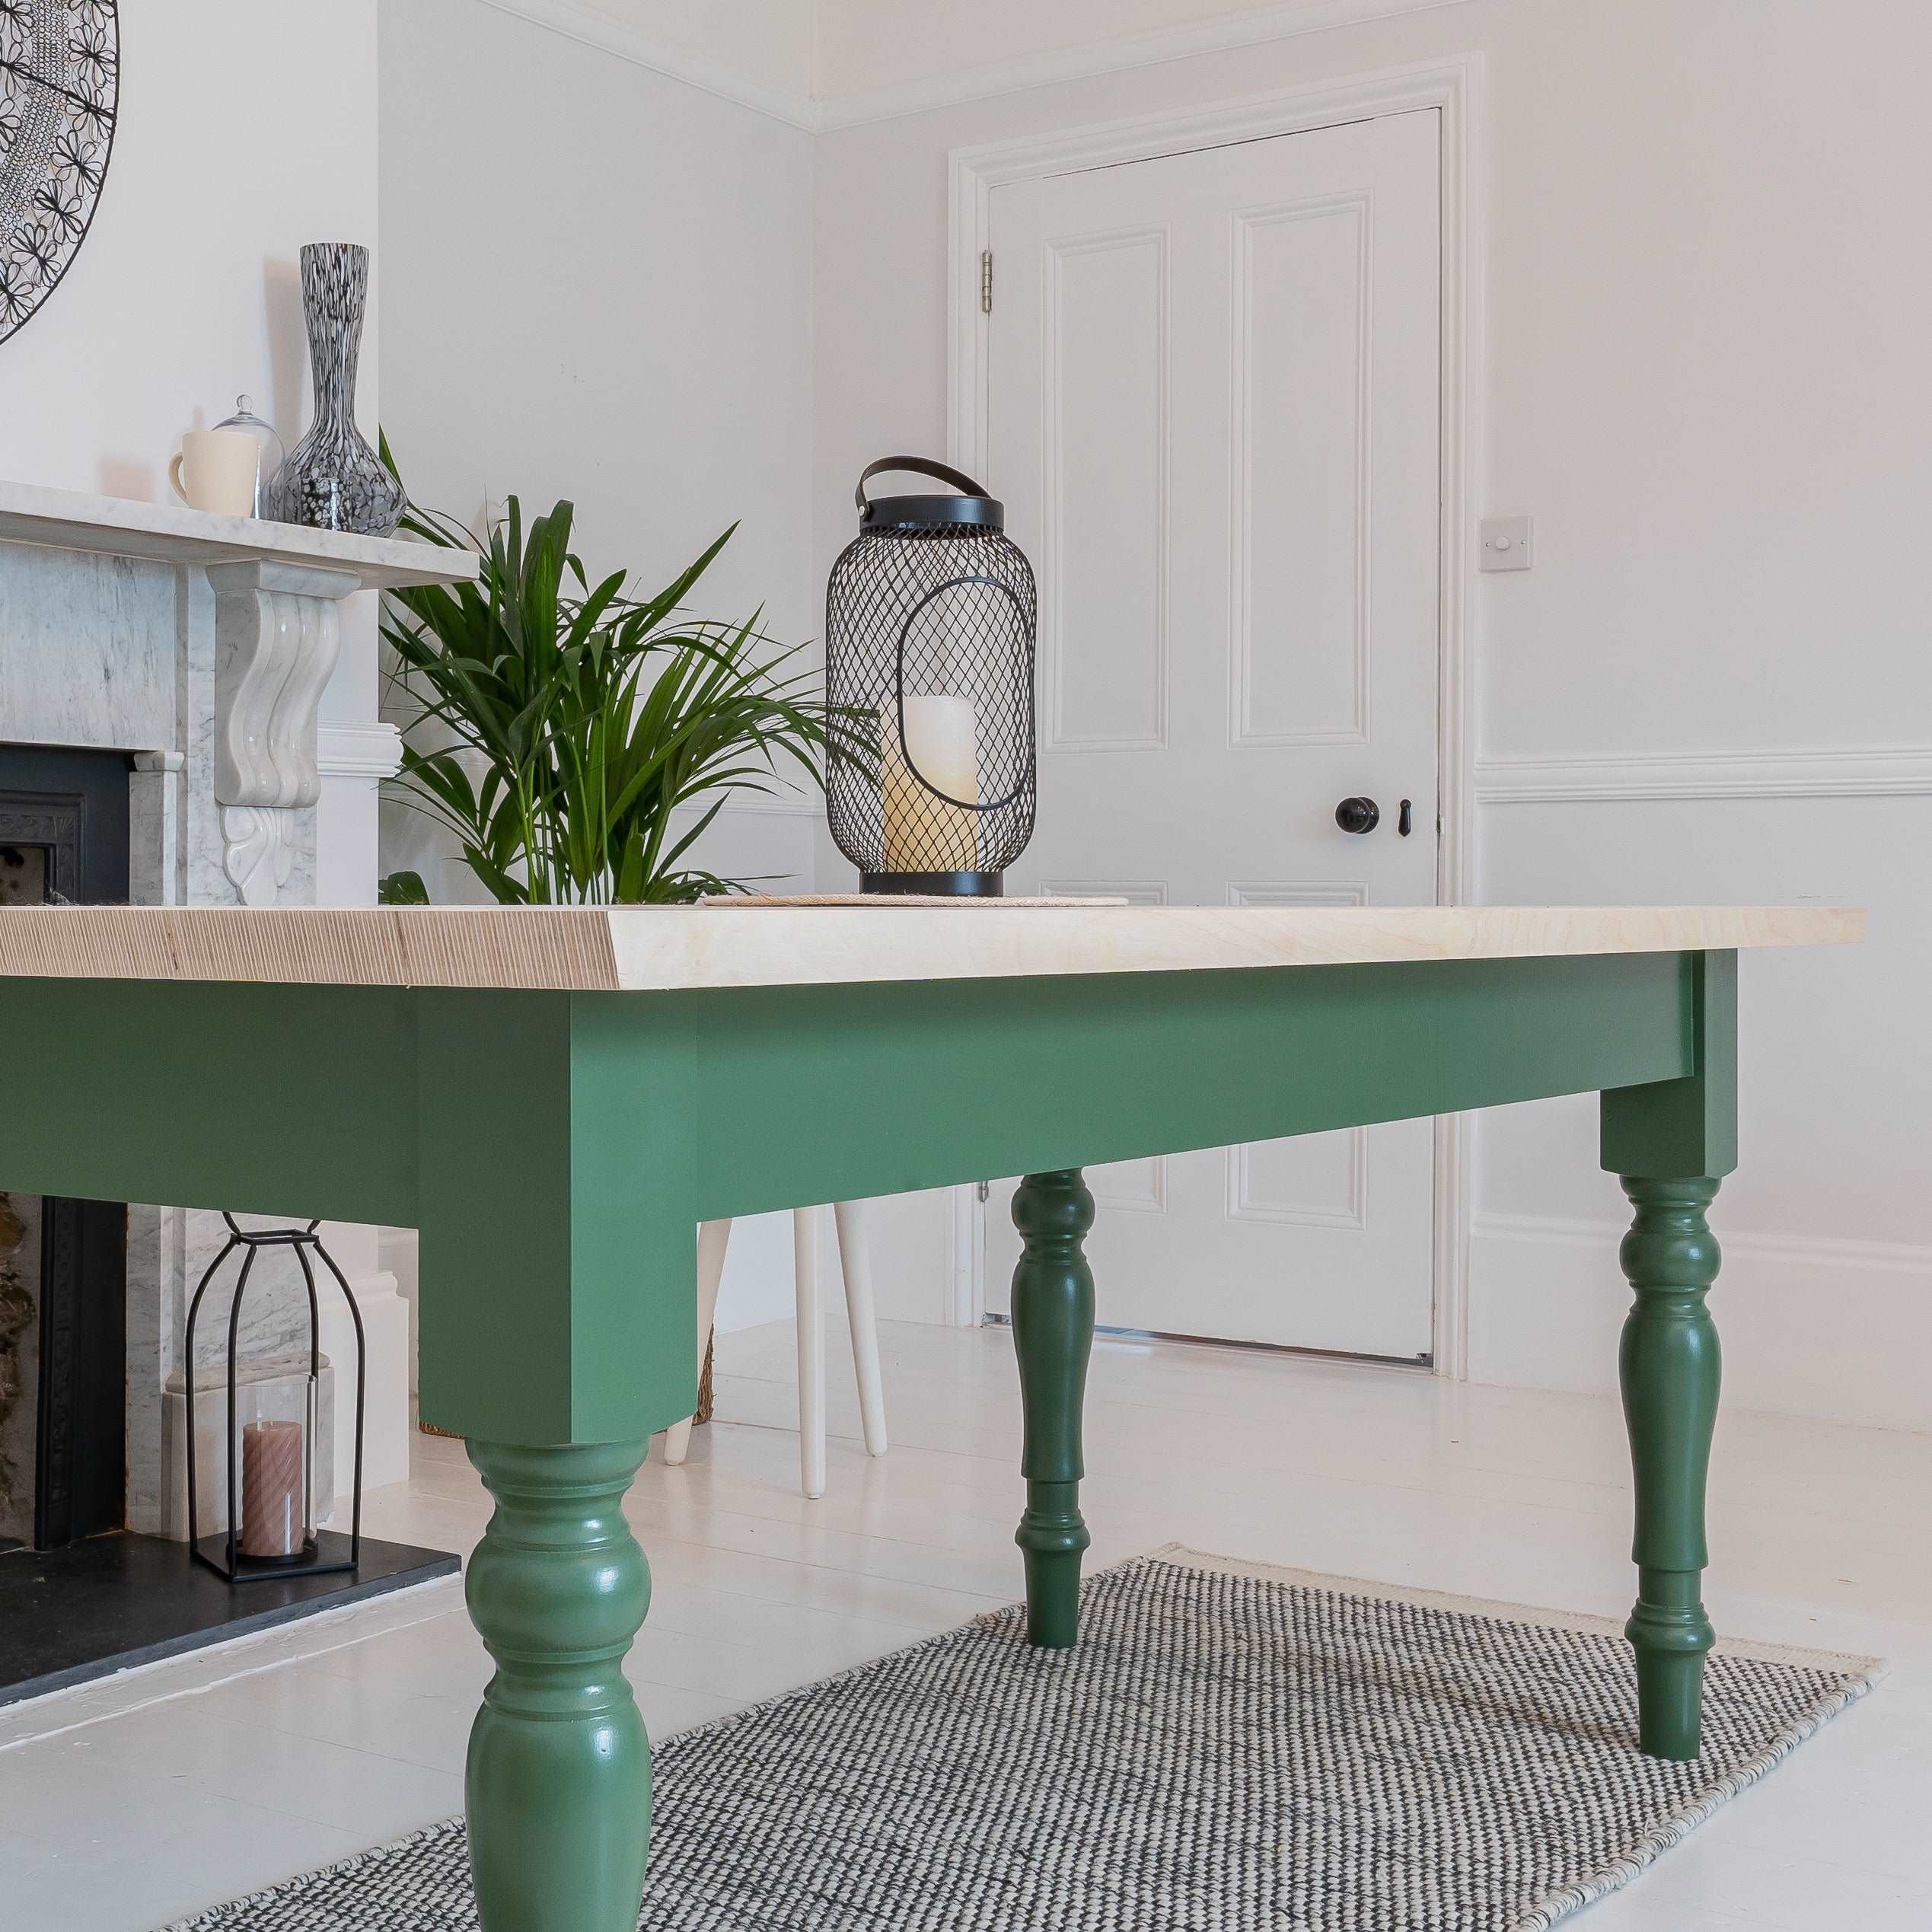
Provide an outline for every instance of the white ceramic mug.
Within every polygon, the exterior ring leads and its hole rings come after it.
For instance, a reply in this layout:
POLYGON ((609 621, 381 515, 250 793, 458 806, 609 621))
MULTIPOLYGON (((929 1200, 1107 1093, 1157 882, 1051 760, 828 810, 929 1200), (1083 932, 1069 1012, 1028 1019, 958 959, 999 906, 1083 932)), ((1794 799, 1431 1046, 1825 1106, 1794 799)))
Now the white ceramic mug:
POLYGON ((170 474, 176 494, 191 506, 206 512, 249 516, 254 510, 260 445, 255 436, 244 431, 216 430, 187 432, 183 437, 181 451, 171 461, 170 474))

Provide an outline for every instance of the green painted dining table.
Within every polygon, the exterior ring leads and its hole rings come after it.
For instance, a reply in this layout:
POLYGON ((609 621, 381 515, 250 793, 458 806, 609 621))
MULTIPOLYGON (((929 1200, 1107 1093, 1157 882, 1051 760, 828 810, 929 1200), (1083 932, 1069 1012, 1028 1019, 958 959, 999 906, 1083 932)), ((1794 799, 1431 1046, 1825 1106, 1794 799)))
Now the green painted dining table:
POLYGON ((466 1574, 469 1611, 496 1666, 470 1737, 466 1789, 472 1868, 483 1932, 632 1932, 650 1844, 650 1752, 623 1664, 649 1607, 648 1569, 621 1506, 652 1435, 693 1411, 697 1353, 694 1229, 700 1221, 1022 1174, 1012 1319, 1023 1406, 1022 1550, 1031 1641, 1074 1644, 1082 1551, 1081 1403, 1098 1292, 1082 1250, 1095 1214, 1082 1166, 1570 1094, 1600 1093, 1602 1158, 1632 1203, 1621 1263, 1634 1292, 1619 1363, 1633 1466, 1636 1601, 1628 1622, 1643 1750, 1669 1758, 1694 1755, 1710 1624, 1701 1602, 1706 1471, 1718 1390, 1718 1341, 1705 1302, 1720 1260, 1705 1212, 1735 1161, 1738 958, 1741 948, 1854 942, 1862 913, 1812 907, 1199 908, 893 903, 640 908, 226 909, 41 907, 0 910, 0 1031, 8 1041, 0 1188, 418 1228, 422 1417, 463 1437, 496 1506, 466 1574))

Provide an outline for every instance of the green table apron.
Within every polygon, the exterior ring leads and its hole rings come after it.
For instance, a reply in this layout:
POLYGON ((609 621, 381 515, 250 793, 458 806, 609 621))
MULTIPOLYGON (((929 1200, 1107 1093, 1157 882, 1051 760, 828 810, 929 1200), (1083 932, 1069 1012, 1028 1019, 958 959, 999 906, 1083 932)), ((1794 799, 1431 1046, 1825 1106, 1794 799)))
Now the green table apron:
POLYGON ((26 978, 0 981, 8 1037, 59 1040, 58 1055, 14 1057, 0 1115, 0 1186, 27 1191, 419 1227, 423 1417, 464 1436, 496 1508, 467 1576, 470 1612, 498 1667, 475 1724, 467 1772, 472 1863, 485 1932, 631 1932, 649 1841, 650 1749, 621 1666, 649 1605, 648 1569, 620 1510, 650 1436, 694 1408, 694 1228, 698 1221, 1025 1173, 1013 1212, 1025 1243, 1012 1303, 1025 1411, 1023 1555, 1033 1641, 1073 1644, 1082 1551, 1081 1402, 1097 1296, 1082 1248, 1094 1214, 1082 1166, 1583 1092, 1602 1092, 1602 1157, 1634 1204, 1621 1260, 1634 1292, 1620 1360, 1635 1481, 1637 1602, 1630 1620, 1644 1751, 1679 1759, 1697 1752, 1702 1664, 1714 1636, 1701 1599, 1706 1468, 1718 1387, 1718 1342, 1704 1302, 1719 1263, 1704 1213, 1735 1157, 1736 953, 1675 952, 615 993, 26 978))

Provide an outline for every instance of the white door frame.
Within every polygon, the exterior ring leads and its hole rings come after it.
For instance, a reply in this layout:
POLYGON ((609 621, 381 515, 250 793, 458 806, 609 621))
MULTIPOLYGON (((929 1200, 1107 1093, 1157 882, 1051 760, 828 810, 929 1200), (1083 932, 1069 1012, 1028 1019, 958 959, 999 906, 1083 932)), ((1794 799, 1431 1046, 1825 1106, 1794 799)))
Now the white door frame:
MULTIPOLYGON (((1473 630, 1472 510, 1480 499, 1481 245, 1477 139, 1482 74, 1481 57, 1474 56, 1376 72, 1227 103, 956 150, 949 156, 948 461, 973 474, 988 443, 990 320, 982 309, 980 265, 990 242, 990 191, 1005 183, 1270 137, 1401 112, 1435 110, 1442 116, 1442 257, 1439 592, 1438 904, 1459 904, 1474 891, 1473 706, 1468 676, 1473 630)), ((1436 1373, 1459 1380, 1468 1376, 1468 1227, 1471 1178, 1468 1116, 1439 1117, 1433 1142, 1433 1353, 1436 1373)), ((976 1324, 986 1306, 977 1191, 968 1187, 954 1191, 955 1317, 976 1324)))

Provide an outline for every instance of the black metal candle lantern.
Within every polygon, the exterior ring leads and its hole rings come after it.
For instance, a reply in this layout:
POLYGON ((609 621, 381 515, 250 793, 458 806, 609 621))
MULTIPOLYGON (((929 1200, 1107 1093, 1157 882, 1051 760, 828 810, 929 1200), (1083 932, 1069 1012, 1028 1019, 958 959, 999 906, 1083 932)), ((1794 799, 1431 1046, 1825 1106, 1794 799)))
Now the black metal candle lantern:
POLYGON ((192 1299, 186 1324, 185 1435, 189 1539, 191 1557, 233 1584, 247 1581, 355 1571, 359 1565, 367 1345, 359 1308, 345 1277, 318 1237, 317 1221, 302 1226, 245 1232, 225 1213, 229 1240, 204 1273, 192 1299), (262 1249, 278 1247, 293 1251, 306 1286, 309 1320, 308 1369, 304 1414, 243 1425, 240 1417, 238 1344, 241 1307, 255 1261, 262 1249), (347 1305, 354 1327, 357 1353, 351 1532, 348 1538, 316 1529, 315 1470, 320 1360, 319 1302, 311 1250, 332 1274, 347 1305), (227 1529, 204 1538, 200 1535, 195 1411, 196 1322, 202 1299, 218 1270, 238 1248, 245 1255, 229 1313, 226 1362, 227 1529))
POLYGON ((1004 507, 961 472, 923 459, 896 456, 869 465, 856 491, 861 534, 837 561, 828 585, 826 636, 827 703, 845 716, 850 738, 834 742, 827 768, 827 818, 834 841, 859 870, 866 892, 998 897, 1004 871, 1026 846, 1034 827, 1037 792, 1034 688, 1037 607, 1034 576, 1025 555, 1004 533, 1004 507), (951 485, 961 494, 867 497, 866 484, 878 473, 913 471, 951 485))

